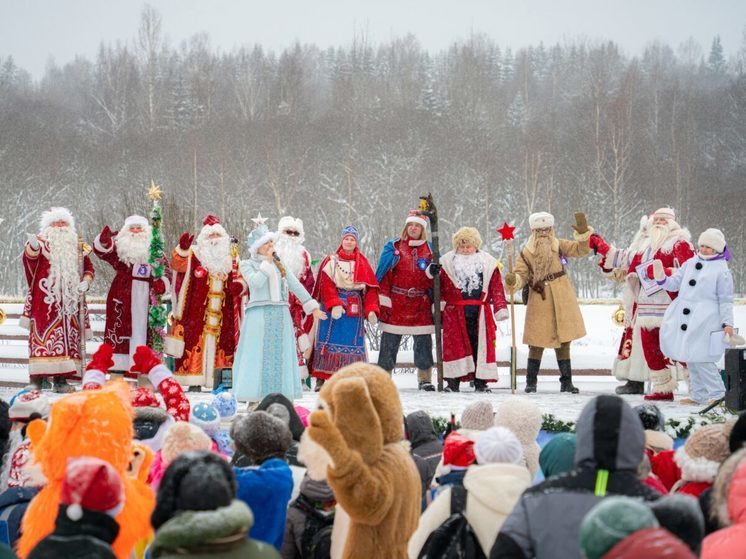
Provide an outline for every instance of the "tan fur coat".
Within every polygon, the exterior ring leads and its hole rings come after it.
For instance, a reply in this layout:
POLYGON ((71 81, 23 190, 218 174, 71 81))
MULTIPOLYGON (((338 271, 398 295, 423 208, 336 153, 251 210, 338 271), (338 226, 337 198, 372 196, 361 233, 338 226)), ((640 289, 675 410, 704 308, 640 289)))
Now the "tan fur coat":
MULTIPOLYGON (((586 333, 576 294, 568 276, 565 275, 545 284, 545 300, 538 293, 531 291, 526 311, 523 343, 530 346, 546 348, 557 348, 564 342, 568 342, 583 337, 586 333)), ((561 272, 560 252, 566 258, 581 258, 591 253, 588 242, 593 229, 581 235, 575 234, 575 241, 554 238, 552 246, 553 260, 549 274, 561 272)), ((528 280, 529 273, 528 266, 518 254, 516 258, 515 272, 518 277, 517 292, 528 280)), ((531 239, 523 249, 524 256, 534 270, 534 244, 531 239)))

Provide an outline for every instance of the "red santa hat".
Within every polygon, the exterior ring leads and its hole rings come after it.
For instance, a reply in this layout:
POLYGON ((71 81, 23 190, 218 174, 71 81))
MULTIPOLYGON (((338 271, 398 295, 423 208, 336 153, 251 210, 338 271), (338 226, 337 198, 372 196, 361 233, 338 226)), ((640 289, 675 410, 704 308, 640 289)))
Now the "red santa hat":
POLYGON ((203 222, 203 226, 221 225, 221 223, 218 217, 217 217, 213 215, 209 214, 204 217, 203 222))
POLYGON ((475 462, 474 441, 457 432, 452 432, 446 438, 444 442, 443 453, 443 470, 447 473, 453 470, 462 470, 466 469, 475 462))
POLYGON ((65 477, 62 485, 60 497, 60 504, 67 507, 66 514, 73 522, 82 519, 83 509, 106 514, 114 518, 122 509, 124 502, 124 488, 120 477, 114 468, 107 462, 95 457, 84 456, 70 459, 67 464, 65 477))
POLYGON ((138 215, 133 215, 126 218, 124 224, 124 229, 127 229, 133 226, 139 226, 143 228, 147 227, 149 225, 149 221, 145 217, 138 215))
POLYGON ((652 218, 653 219, 659 218, 663 218, 668 220, 675 221, 675 213, 673 209, 668 207, 660 208, 653 213, 652 218))
POLYGON ((9 410, 9 419, 12 421, 29 421, 30 417, 33 413, 37 413, 43 418, 47 418, 50 410, 50 404, 47 396, 38 390, 32 390, 30 391, 23 391, 11 400, 11 404, 9 410))
POLYGON ((71 213, 67 208, 59 207, 51 207, 51 208, 43 212, 40 223, 40 229, 42 232, 48 228, 53 223, 59 221, 64 221, 68 224, 70 229, 75 229, 75 222, 71 213))
POLYGON ((426 216, 421 215, 420 211, 414 210, 410 210, 405 221, 406 225, 407 224, 413 223, 421 225, 426 230, 428 223, 426 216))

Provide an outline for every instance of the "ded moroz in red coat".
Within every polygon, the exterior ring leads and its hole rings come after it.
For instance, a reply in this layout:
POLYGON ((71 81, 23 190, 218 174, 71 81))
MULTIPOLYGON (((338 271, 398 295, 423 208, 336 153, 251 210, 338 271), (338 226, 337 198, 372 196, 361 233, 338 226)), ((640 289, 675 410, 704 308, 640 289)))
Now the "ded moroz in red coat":
POLYGON ((166 352, 176 357, 174 377, 183 385, 204 385, 211 381, 214 370, 232 367, 236 345, 235 314, 238 309, 233 300, 246 290, 243 281, 234 270, 223 276, 209 273, 201 264, 193 249, 184 252, 177 246, 172 255, 171 266, 175 276, 173 295, 173 324, 166 342, 166 352), (183 352, 172 343, 183 338, 183 352))
MULTIPOLYGON (((35 249, 27 242, 24 249, 22 257, 26 279, 29 286, 22 315, 19 322, 20 326, 29 329, 29 373, 31 377, 42 377, 47 376, 70 377, 77 375, 80 368, 80 339, 79 304, 72 302, 68 311, 64 312, 63 305, 53 297, 49 291, 50 261, 49 245, 44 237, 38 236, 39 247, 35 249)), ((83 278, 92 283, 94 276, 93 266, 89 257, 90 247, 84 244, 83 278)), ((87 338, 91 336, 86 310, 85 334, 87 338)))
POLYGON ((456 276, 453 263, 455 252, 451 251, 441 257, 441 307, 443 307, 443 343, 444 377, 449 378, 457 378, 464 382, 476 378, 488 381, 495 381, 498 377, 496 354, 496 316, 499 320, 507 316, 507 305, 501 275, 495 258, 483 251, 477 251, 483 265, 483 277, 481 299, 467 302, 457 284, 456 276), (475 365, 466 325, 464 306, 477 303, 480 307, 478 326, 478 352, 475 365))
POLYGON ((147 263, 137 265, 129 264, 120 259, 113 238, 107 245, 102 242, 100 234, 94 239, 93 250, 98 257, 112 266, 116 273, 107 296, 106 307, 106 323, 104 335, 104 341, 110 344, 114 350, 113 360, 115 364, 109 370, 116 372, 124 372, 126 376, 136 377, 136 373, 129 372, 136 347, 140 345, 150 345, 150 333, 148 323, 151 291, 163 293, 168 287, 167 270, 158 282, 154 282, 151 272, 151 266, 147 263))

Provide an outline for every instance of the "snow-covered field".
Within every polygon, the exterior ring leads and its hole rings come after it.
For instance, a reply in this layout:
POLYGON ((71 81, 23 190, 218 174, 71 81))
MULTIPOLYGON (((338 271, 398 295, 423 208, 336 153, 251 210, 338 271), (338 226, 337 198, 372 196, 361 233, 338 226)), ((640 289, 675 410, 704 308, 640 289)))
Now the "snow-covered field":
MULTIPOLYGON (((467 384, 460 393, 421 392, 417 390, 417 382, 415 373, 394 373, 394 380, 399 387, 405 414, 421 408, 432 415, 447 417, 453 412, 458 416, 469 403, 484 398, 491 400, 496 407, 505 399, 513 397, 509 388, 509 369, 501 366, 499 382, 492 387, 493 392, 488 394, 476 394, 467 384)), ((576 370, 591 369, 608 371, 613 362, 621 330, 611 322, 611 314, 617 307, 616 303, 583 305, 582 310, 588 334, 572 345, 573 365, 576 370)), ((556 375, 540 375, 537 394, 529 396, 538 402, 544 413, 550 413, 565 421, 575 420, 587 401, 598 394, 612 393, 618 382, 609 374, 603 375, 576 375, 574 382, 581 392, 577 395, 559 394, 559 383, 556 375)), ((28 376, 25 365, 0 365, 0 385, 4 382, 27 382, 28 376)), ((517 305, 516 331, 518 344, 518 368, 524 368, 528 349, 521 342, 524 306, 517 305)), ((681 406, 676 402, 659 404, 667 418, 682 418, 699 411, 698 407, 681 406)), ((0 344, 0 357, 21 357, 27 355, 25 342, 3 340, 0 344)), ((501 324, 501 334, 499 340, 499 360, 508 362, 510 342, 509 322, 501 324)), ((736 325, 746 329, 746 305, 741 302, 736 307, 736 325)), ((298 404, 311 409, 316 405, 317 393, 305 392, 298 404)), ((547 369, 557 369, 553 351, 546 351, 542 365, 547 369)), ((20 329, 10 319, 0 329, 0 337, 20 329)), ((6 386, 0 386, 0 397, 7 400, 19 389, 6 386)), ((206 391, 201 394, 190 394, 190 399, 197 401, 207 400, 212 396, 206 391)), ((626 396, 631 406, 643 402, 642 396, 626 396)), ((517 395, 523 395, 524 378, 519 375, 517 395)), ((411 352, 401 352, 399 359, 402 363, 411 359, 411 352)), ((677 395, 684 395, 686 390, 685 384, 681 382, 677 395)), ((375 360, 375 353, 370 357, 375 360)))

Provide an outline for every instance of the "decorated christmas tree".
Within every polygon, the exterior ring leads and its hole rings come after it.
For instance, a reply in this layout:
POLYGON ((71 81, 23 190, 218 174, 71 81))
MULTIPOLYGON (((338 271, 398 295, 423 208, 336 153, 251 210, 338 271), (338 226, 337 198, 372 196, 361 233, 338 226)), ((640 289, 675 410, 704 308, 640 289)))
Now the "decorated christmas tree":
MULTIPOLYGON (((160 205, 160 200, 162 196, 162 189, 151 180, 151 184, 147 197, 153 202, 150 216, 152 231, 149 254, 149 263, 152 269, 152 276, 155 282, 164 275, 166 266, 163 237, 161 232, 162 214, 162 209, 160 205)), ((167 311, 162 302, 162 295, 154 293, 151 289, 150 296, 149 324, 152 349, 160 355, 163 351, 163 343, 167 318, 167 311)))

